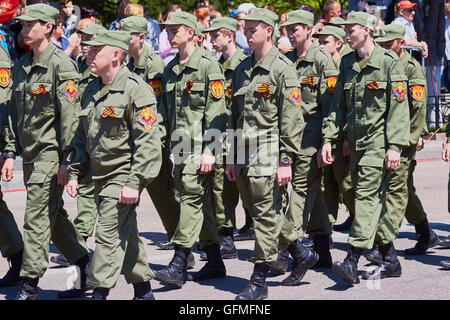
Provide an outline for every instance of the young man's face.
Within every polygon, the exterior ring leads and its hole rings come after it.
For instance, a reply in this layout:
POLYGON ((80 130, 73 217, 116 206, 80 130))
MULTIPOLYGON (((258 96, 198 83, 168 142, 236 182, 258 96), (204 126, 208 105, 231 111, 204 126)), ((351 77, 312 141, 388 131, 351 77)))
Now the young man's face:
POLYGON ((268 30, 272 28, 266 24, 259 21, 246 20, 245 23, 244 35, 246 36, 248 44, 250 49, 253 50, 262 46, 266 42, 268 37, 271 37, 271 32, 268 30))
POLYGON ((38 20, 32 21, 22 21, 22 29, 21 33, 22 33, 24 39, 24 43, 29 46, 33 46, 38 43, 45 39, 46 39, 46 34, 50 34, 52 27, 52 23, 44 23, 38 20))
POLYGON ((336 3, 330 11, 328 11, 327 15, 327 19, 329 19, 333 17, 340 17, 341 15, 341 7, 339 3, 336 3))
POLYGON ((129 53, 130 55, 134 55, 138 54, 142 37, 145 41, 145 34, 137 33, 131 33, 130 37, 129 48, 129 53))
POLYGON ((358 24, 351 24, 345 26, 346 35, 345 40, 349 45, 352 49, 357 49, 361 47, 365 44, 365 36, 367 32, 367 30, 362 26, 358 24))
MULTIPOLYGON (((80 45, 81 49, 81 53, 83 57, 87 57, 89 52, 90 47, 91 46, 82 44, 80 45)), ((91 41, 93 37, 93 35, 83 34, 81 34, 81 42, 84 42, 91 41)))
POLYGON ((166 31, 168 35, 168 40, 172 48, 175 48, 184 47, 188 41, 188 39, 192 37, 193 36, 193 32, 188 32, 193 29, 183 25, 167 25, 166 27, 166 31))
POLYGON ((341 42, 333 36, 331 35, 323 35, 319 37, 319 43, 320 47, 321 47, 328 52, 333 56, 337 51, 341 44, 341 42))
POLYGON ((62 10, 67 17, 71 16, 72 15, 73 7, 73 3, 70 1, 62 7, 62 10))
POLYGON ((394 39, 394 40, 383 42, 379 42, 378 44, 382 47, 387 50, 391 50, 394 51, 399 57, 403 48, 403 44, 401 39, 394 39))
POLYGON ((222 30, 217 30, 210 32, 211 42, 215 51, 219 52, 224 52, 227 48, 229 44, 229 36, 223 35, 227 32, 225 32, 221 29, 222 30))
POLYGON ((114 51, 115 47, 104 45, 102 46, 90 46, 88 57, 88 63, 90 63, 90 71, 95 74, 100 76, 105 73, 109 71, 111 66, 111 62, 114 58, 114 51))
POLYGON ((300 24, 292 24, 286 26, 287 34, 287 35, 292 46, 296 48, 297 47, 305 42, 310 36, 311 31, 311 27, 306 25, 300 24))

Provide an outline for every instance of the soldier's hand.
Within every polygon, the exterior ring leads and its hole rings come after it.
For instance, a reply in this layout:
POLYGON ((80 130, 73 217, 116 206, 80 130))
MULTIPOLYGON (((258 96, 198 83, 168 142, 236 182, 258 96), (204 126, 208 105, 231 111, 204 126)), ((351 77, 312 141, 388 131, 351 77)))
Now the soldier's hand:
POLYGON ((233 182, 236 181, 236 168, 235 164, 227 164, 226 166, 225 173, 229 181, 233 182))
POLYGON ((119 196, 119 203, 126 204, 134 204, 138 202, 139 196, 139 191, 128 187, 126 186, 124 186, 121 191, 120 195, 119 196))
POLYGON ((400 164, 400 157, 401 153, 393 150, 388 150, 386 154, 385 161, 385 165, 387 169, 393 169, 397 168, 400 164))
POLYGON ((350 154, 350 145, 348 140, 344 140, 343 142, 342 149, 343 156, 348 157, 350 154))
POLYGON ((450 143, 444 143, 443 145, 442 158, 444 161, 449 162, 450 162, 450 143))
POLYGON ((281 164, 280 164, 276 174, 276 180, 278 184, 279 187, 284 186, 291 182, 292 178, 292 172, 291 165, 281 164))
POLYGON ((321 153, 323 165, 324 166, 332 164, 334 160, 332 156, 332 151, 331 144, 327 144, 329 143, 322 145, 322 149, 321 153))
POLYGON ((422 137, 419 137, 418 143, 417 146, 416 151, 421 151, 424 147, 424 142, 422 137))
POLYGON ((69 175, 67 169, 67 165, 60 165, 57 176, 57 183, 63 186, 64 186, 68 183, 69 179, 69 175))
POLYGON ((14 159, 10 158, 9 158, 5 160, 1 171, 2 176, 2 180, 6 182, 11 181, 14 177, 12 173, 12 172, 14 168, 14 159))
POLYGON ((78 192, 79 185, 77 180, 69 180, 67 184, 66 185, 66 190, 69 195, 69 196, 73 198, 77 196, 78 192))
POLYGON ((198 171, 200 168, 200 174, 206 174, 210 172, 214 169, 215 163, 215 158, 213 155, 203 154, 202 154, 201 158, 200 163, 197 168, 198 171))

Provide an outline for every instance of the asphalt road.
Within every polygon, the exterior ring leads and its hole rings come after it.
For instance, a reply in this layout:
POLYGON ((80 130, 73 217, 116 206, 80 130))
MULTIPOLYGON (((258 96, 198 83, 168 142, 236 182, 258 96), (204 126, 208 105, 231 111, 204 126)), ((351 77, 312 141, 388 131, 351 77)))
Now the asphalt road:
MULTIPOLYGON (((333 275, 330 269, 308 270, 301 284, 295 287, 284 287, 279 284, 287 275, 268 279, 269 291, 269 299, 278 300, 315 300, 319 299, 352 300, 445 299, 450 299, 450 272, 442 269, 439 265, 440 260, 450 259, 450 249, 432 248, 427 255, 414 257, 405 256, 403 250, 415 246, 415 228, 405 222, 395 243, 404 274, 399 278, 370 281, 361 280, 354 286, 347 285, 333 275)), ((252 255, 253 241, 236 242, 239 258, 234 260, 225 260, 227 271, 227 278, 201 282, 186 282, 182 289, 175 290, 156 281, 151 281, 156 300, 232 300, 245 288, 254 266, 246 260, 252 255)), ((450 231, 450 216, 447 209, 447 187, 449 167, 440 159, 441 141, 430 141, 422 152, 418 153, 419 160, 414 177, 418 193, 427 212, 430 225, 439 236, 448 236, 450 231)), ((173 252, 160 250, 155 246, 155 242, 162 241, 167 239, 160 220, 148 195, 144 191, 138 210, 138 224, 141 238, 145 245, 150 267, 155 270, 163 268, 171 260, 173 252)), ((74 267, 62 268, 50 262, 48 270, 39 283, 39 295, 42 300, 58 299, 55 292, 69 288, 74 279, 74 267)), ((25 191, 4 192, 4 198, 15 217, 21 231, 22 230, 26 196, 25 191)), ((348 233, 334 232, 332 236, 336 247, 331 251, 333 259, 342 261, 346 255, 348 233)), ((109 299, 130 300, 133 296, 133 288, 125 282, 124 277, 120 276, 115 288, 110 291, 109 299)), ((16 166, 14 182, 8 184, 2 183, 2 190, 23 189, 22 174, 19 161, 16 166)), ((11 288, 0 288, 0 300, 14 300, 18 287, 11 288)), ((72 220, 76 215, 76 201, 64 194, 65 206, 72 220)), ((358 264, 360 274, 372 267, 363 256, 358 264)), ((244 222, 244 213, 240 205, 237 210, 237 226, 241 227, 244 222)), ((0 259, 0 277, 7 271, 8 265, 6 259, 0 259)), ((199 252, 194 252, 196 265, 193 271, 199 270, 205 264, 199 260, 199 252)), ((345 210, 341 209, 337 223, 343 222, 347 217, 345 210)), ((93 236, 88 241, 88 246, 92 249, 96 248, 93 236)), ((50 256, 58 254, 56 248, 51 244, 50 256)))

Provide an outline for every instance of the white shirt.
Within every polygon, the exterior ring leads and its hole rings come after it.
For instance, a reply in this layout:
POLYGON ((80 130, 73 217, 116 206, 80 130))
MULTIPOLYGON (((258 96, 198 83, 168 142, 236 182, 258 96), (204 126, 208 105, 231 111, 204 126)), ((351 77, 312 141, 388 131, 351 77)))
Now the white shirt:
POLYGON ((417 38, 417 34, 415 31, 415 30, 414 26, 412 22, 408 22, 406 19, 401 16, 399 16, 391 23, 404 26, 406 30, 405 31, 405 40, 411 40, 418 41, 417 38))

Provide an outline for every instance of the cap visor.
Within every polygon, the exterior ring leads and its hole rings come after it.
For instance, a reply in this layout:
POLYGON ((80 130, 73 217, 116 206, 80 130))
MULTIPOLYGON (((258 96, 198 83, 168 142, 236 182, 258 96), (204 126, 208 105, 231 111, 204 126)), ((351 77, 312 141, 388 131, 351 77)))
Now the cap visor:
POLYGON ((392 37, 379 37, 373 40, 378 43, 379 43, 392 41, 400 38, 392 37))
POLYGON ((89 41, 85 41, 80 44, 86 45, 93 46, 99 46, 106 45, 106 44, 93 40, 89 41))
POLYGON ((26 21, 30 21, 39 20, 41 19, 37 18, 27 15, 21 15, 14 18, 14 19, 26 21))

